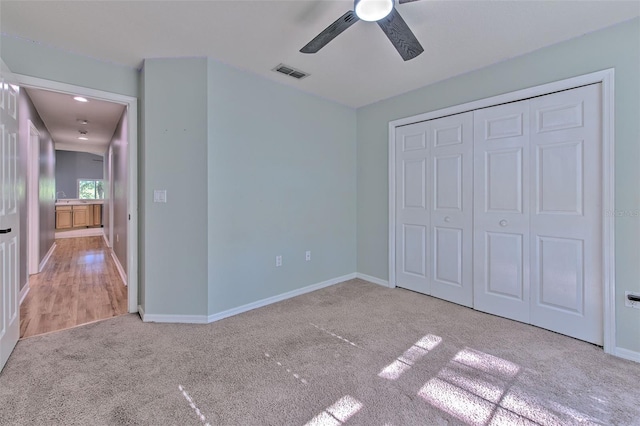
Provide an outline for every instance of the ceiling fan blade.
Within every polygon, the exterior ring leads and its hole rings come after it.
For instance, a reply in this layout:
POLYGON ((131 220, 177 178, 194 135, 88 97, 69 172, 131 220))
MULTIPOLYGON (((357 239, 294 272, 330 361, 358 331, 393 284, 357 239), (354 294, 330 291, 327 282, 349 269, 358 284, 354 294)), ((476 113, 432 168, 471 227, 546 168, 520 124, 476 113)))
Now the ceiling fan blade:
POLYGON ((354 11, 348 11, 325 29, 299 51, 303 53, 315 53, 352 25, 359 20, 354 11))
POLYGON ((405 61, 411 60, 421 54, 424 50, 419 42, 404 20, 394 7, 388 16, 378 21, 379 26, 385 33, 391 42, 405 61))

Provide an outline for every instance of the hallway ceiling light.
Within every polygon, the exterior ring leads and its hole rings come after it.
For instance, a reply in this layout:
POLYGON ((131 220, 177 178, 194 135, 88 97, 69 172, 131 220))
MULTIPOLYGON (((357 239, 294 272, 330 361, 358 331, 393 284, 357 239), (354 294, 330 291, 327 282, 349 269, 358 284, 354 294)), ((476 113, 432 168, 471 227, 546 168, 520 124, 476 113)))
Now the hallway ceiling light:
POLYGON ((79 102, 87 102, 89 101, 85 98, 80 96, 75 96, 73 99, 79 102))
POLYGON ((84 119, 78 119, 77 122, 82 125, 88 125, 88 120, 84 119))
POLYGON ((80 135, 78 138, 80 140, 86 141, 88 140, 87 133, 86 131, 79 131, 80 135))

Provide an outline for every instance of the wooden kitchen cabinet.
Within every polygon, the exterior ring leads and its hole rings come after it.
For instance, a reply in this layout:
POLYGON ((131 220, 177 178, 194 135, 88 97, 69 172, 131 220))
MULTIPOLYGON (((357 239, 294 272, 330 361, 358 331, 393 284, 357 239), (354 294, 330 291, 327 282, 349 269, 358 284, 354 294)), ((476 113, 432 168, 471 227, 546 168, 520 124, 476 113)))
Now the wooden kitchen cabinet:
POLYGON ((95 226, 101 226, 102 224, 102 220, 101 216, 102 210, 102 205, 100 204, 95 204, 91 206, 92 210, 92 225, 95 226))
POLYGON ((72 206, 57 206, 55 210, 56 216, 56 229, 67 229, 72 228, 73 218, 72 206))
POLYGON ((91 223, 89 219, 89 205, 83 205, 79 206, 75 204, 72 209, 73 215, 73 227, 86 227, 91 223))
POLYGON ((55 209, 56 215, 56 229, 68 229, 94 227, 102 226, 102 204, 71 204, 69 205, 57 205, 55 209))

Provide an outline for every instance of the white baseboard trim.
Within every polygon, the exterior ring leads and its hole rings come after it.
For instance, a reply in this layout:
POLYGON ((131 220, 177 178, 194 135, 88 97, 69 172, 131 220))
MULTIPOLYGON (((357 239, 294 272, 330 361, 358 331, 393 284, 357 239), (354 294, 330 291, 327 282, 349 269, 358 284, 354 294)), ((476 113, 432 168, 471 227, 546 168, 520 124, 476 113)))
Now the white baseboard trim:
POLYGON ((43 270, 54 251, 56 247, 56 243, 54 242, 40 263, 38 271, 40 272, 43 270))
POLYGON ((111 256, 115 263, 117 269, 119 273, 121 279, 125 287, 128 285, 128 280, 127 275, 124 270, 119 260, 114 251, 111 250, 111 256))
POLYGON ((615 350, 614 355, 619 357, 625 359, 637 362, 640 362, 640 352, 638 352, 618 347, 616 347, 615 350))
POLYGON ((110 246, 107 236, 105 232, 103 232, 102 237, 103 235, 103 239, 107 247, 111 248, 111 244, 110 246))
POLYGON ((352 273, 308 286, 278 295, 274 296, 254 302, 214 314, 208 316, 208 322, 212 322, 262 307, 288 299, 294 297, 314 291, 343 282, 356 278, 356 274, 352 273))
POLYGON ((23 302, 30 290, 30 285, 28 279, 24 287, 20 290, 19 297, 19 305, 22 305, 23 302))
POLYGON ((387 287, 390 287, 388 281, 368 275, 360 273, 356 273, 356 278, 360 279, 376 284, 387 287))
POLYGON ((139 305, 139 313, 143 321, 144 322, 167 323, 177 323, 200 324, 204 324, 208 323, 206 315, 176 315, 168 314, 170 315, 158 314, 146 314, 139 305))
POLYGON ((219 320, 278 302, 314 291, 333 285, 356 278, 356 274, 352 273, 315 284, 261 300, 224 311, 209 316, 203 315, 174 315, 152 314, 146 314, 140 305, 138 310, 143 322, 174 323, 186 323, 201 324, 214 322, 219 320))
POLYGON ((87 229, 82 229, 67 231, 59 231, 55 233, 55 239, 72 238, 93 236, 104 236, 104 228, 85 228, 87 229))

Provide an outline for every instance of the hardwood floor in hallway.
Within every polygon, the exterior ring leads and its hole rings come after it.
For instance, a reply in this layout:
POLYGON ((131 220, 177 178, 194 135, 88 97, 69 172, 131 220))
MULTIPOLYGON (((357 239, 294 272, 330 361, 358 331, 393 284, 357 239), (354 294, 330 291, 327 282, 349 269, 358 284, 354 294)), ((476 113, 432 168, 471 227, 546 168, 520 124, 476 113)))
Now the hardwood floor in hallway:
POLYGON ((127 288, 122 281, 106 244, 102 237, 56 239, 56 247, 50 259, 41 273, 29 276, 30 290, 21 306, 21 319, 20 334, 22 338, 60 330, 102 319, 109 318, 127 313, 127 288))

